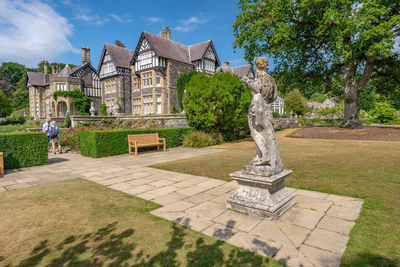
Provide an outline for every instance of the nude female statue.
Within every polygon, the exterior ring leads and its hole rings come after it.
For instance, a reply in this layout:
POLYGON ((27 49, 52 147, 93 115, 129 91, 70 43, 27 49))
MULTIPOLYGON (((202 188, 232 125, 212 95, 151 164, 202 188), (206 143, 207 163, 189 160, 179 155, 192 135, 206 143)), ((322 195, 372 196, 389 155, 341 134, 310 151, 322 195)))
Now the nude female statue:
POLYGON ((278 95, 277 92, 277 87, 274 78, 267 74, 268 68, 269 68, 268 59, 264 57, 256 57, 254 61, 256 72, 254 80, 246 75, 242 79, 243 83, 252 90, 252 97, 249 109, 248 119, 251 135, 255 142, 257 152, 255 158, 244 166, 244 170, 250 173, 260 175, 271 175, 279 172, 283 170, 283 166, 281 160, 273 129, 273 121, 271 103, 275 101, 278 95))

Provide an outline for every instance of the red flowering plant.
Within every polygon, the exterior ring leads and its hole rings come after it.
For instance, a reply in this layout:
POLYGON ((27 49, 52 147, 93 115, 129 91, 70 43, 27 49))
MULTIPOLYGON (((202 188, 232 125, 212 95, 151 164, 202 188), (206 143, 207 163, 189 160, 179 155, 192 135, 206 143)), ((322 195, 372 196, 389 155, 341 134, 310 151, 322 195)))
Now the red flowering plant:
POLYGON ((79 128, 75 129, 71 127, 67 129, 62 129, 60 135, 60 141, 62 146, 68 147, 72 150, 80 150, 80 134, 84 131, 102 131, 103 127, 95 125, 91 125, 87 126, 82 126, 79 128))

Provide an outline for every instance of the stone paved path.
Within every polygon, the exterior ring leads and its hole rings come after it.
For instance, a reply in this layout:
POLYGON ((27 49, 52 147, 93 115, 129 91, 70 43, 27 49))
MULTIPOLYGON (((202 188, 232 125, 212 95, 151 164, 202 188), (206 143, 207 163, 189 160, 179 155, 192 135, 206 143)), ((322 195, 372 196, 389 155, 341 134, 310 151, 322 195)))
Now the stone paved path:
POLYGON ((338 266, 349 238, 349 234, 357 219, 362 205, 363 200, 311 191, 291 189, 296 193, 296 205, 276 221, 270 221, 235 212, 226 208, 226 198, 236 190, 236 182, 226 182, 214 179, 154 169, 147 166, 159 163, 222 151, 215 149, 198 149, 174 148, 164 152, 152 152, 142 153, 137 156, 122 155, 97 159, 89 158, 76 154, 49 155, 49 165, 6 171, 6 175, 0 178, 0 192, 80 177, 129 194, 161 204, 163 207, 153 211, 152 214, 181 224, 210 236, 226 241, 236 246, 245 248, 265 256, 272 257, 291 266, 338 266))

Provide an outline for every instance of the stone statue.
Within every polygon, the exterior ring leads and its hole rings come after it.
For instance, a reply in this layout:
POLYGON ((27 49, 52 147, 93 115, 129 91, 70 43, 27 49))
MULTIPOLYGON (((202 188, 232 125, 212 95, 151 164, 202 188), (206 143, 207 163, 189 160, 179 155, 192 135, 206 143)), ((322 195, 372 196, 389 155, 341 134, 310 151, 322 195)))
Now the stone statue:
POLYGON ((90 116, 95 116, 96 109, 94 105, 96 103, 92 102, 91 101, 91 106, 89 110, 90 114, 90 116))
POLYGON ((244 75, 242 79, 243 83, 252 90, 252 97, 249 109, 248 117, 248 121, 251 133, 256 145, 256 154, 255 158, 243 166, 242 170, 230 174, 230 177, 238 182, 238 188, 236 192, 227 199, 227 207, 242 212, 265 218, 276 219, 295 204, 295 195, 285 187, 284 180, 293 172, 290 170, 284 170, 275 137, 273 127, 273 120, 271 103, 277 98, 277 89, 275 81, 271 76, 266 73, 269 67, 267 58, 255 58, 254 61, 256 72, 254 79, 244 75))
POLYGON ((118 116, 119 114, 119 106, 116 102, 112 108, 114 116, 118 116))
POLYGON ((271 103, 275 101, 278 95, 276 83, 272 76, 271 76, 266 73, 269 67, 268 58, 254 58, 254 61, 256 72, 254 80, 245 75, 242 79, 243 83, 252 90, 252 96, 248 116, 248 121, 251 135, 255 142, 256 146, 256 154, 255 158, 244 166, 244 170, 249 173, 260 175, 271 175, 279 172, 283 170, 283 166, 281 160, 277 144, 275 138, 273 126, 273 120, 271 103))

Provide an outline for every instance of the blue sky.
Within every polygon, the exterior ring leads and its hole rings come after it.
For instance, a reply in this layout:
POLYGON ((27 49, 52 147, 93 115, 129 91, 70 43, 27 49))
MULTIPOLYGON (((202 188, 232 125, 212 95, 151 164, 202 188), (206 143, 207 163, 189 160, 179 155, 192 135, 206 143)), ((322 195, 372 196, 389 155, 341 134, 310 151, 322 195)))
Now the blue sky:
POLYGON ((211 39, 215 46, 221 62, 230 61, 232 66, 247 64, 243 59, 243 50, 237 50, 235 54, 232 45, 234 40, 232 27, 237 13, 236 1, 230 0, 203 0, 199 1, 185 0, 166 1, 154 0, 149 1, 125 0, 116 0, 112 1, 100 0, 95 1, 87 0, 62 0, 58 1, 34 0, 0 0, 0 62, 7 61, 13 61, 33 67, 42 60, 70 63, 78 65, 81 61, 81 46, 88 46, 91 50, 92 64, 97 67, 101 52, 105 43, 113 44, 115 40, 120 40, 130 49, 134 50, 142 29, 156 34, 160 32, 163 24, 171 28, 171 39, 188 45, 211 39))

